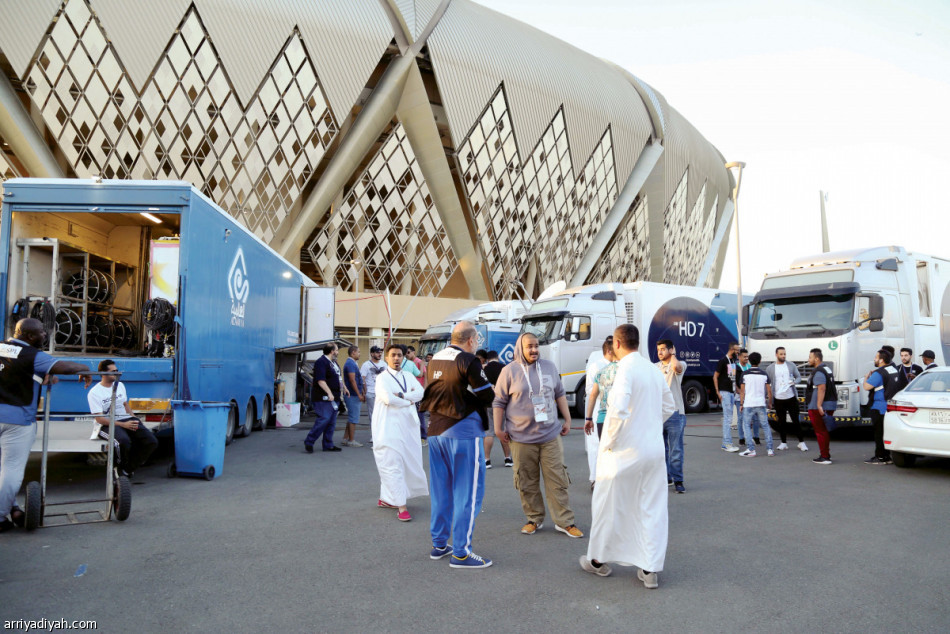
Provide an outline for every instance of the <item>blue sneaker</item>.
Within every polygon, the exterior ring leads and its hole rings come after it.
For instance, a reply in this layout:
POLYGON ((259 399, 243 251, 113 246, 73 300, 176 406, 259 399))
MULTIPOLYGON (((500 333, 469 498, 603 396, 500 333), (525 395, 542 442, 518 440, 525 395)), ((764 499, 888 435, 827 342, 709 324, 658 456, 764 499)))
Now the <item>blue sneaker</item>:
POLYGON ((433 547, 430 553, 430 558, 434 560, 438 560, 452 554, 452 547, 448 545, 444 547, 433 547))
POLYGON ((450 567, 455 568, 486 568, 492 566, 492 560, 479 556, 474 553, 469 553, 466 557, 462 558, 453 555, 450 561, 450 567))

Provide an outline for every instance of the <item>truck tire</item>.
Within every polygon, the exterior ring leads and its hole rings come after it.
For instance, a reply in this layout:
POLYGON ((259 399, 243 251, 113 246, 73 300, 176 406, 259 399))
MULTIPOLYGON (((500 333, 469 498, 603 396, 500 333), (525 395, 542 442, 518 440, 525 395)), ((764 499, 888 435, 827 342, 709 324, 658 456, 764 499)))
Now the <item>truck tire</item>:
POLYGON ((250 436, 255 425, 256 419, 256 409, 252 398, 248 400, 245 410, 244 421, 242 425, 237 429, 237 437, 245 437, 250 436))
POLYGON ((898 468, 910 468, 914 466, 916 462, 917 456, 913 454, 909 454, 905 453, 892 451, 890 455, 893 462, 898 468))
POLYGON ((691 414, 700 413, 706 411, 708 407, 708 399, 706 389, 700 382, 693 380, 688 380, 682 385, 683 399, 684 404, 687 414, 691 414))
POLYGON ((579 383, 575 393, 575 414, 583 419, 586 415, 586 379, 582 379, 579 383))
POLYGON ((26 491, 25 516, 25 522, 24 526, 27 531, 33 531, 42 524, 42 516, 43 514, 40 483, 34 481, 28 483, 26 491))
POLYGON ((273 408, 270 394, 264 395, 260 418, 255 427, 255 429, 262 431, 266 430, 271 424, 271 420, 273 416, 273 408))
POLYGON ((237 407, 235 403, 232 402, 229 410, 225 438, 225 446, 230 445, 233 441, 237 427, 238 419, 237 407))

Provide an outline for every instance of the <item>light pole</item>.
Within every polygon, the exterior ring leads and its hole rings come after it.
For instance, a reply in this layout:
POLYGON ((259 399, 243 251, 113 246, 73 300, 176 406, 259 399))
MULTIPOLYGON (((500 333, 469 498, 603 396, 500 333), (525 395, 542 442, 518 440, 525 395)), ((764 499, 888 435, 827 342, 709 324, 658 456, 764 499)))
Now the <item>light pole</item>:
POLYGON ((359 295, 360 291, 362 274, 361 273, 361 265, 362 263, 359 259, 355 259, 350 261, 356 274, 355 287, 356 300, 355 303, 355 321, 354 344, 358 346, 359 326, 359 295))
POLYGON ((740 241, 738 196, 741 183, 741 179, 742 171, 746 164, 744 162, 734 161, 725 164, 725 168, 731 172, 735 172, 735 186, 732 192, 734 207, 735 242, 736 246, 737 278, 737 332, 741 343, 744 347, 745 342, 742 333, 742 313, 743 303, 741 279, 741 258, 740 241))

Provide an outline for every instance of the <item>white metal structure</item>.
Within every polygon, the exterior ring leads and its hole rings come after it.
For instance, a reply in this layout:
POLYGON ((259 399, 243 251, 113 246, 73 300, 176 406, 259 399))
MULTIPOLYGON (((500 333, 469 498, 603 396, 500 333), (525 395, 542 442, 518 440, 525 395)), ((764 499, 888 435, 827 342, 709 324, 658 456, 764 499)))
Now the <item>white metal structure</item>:
MULTIPOLYGON (((902 247, 890 246, 819 254, 794 260, 789 270, 767 275, 752 304, 746 307, 744 321, 748 326, 749 350, 761 352, 765 364, 774 361, 776 347, 785 347, 788 361, 795 363, 807 379, 811 370, 806 364, 810 349, 821 348, 824 360, 833 370, 838 387, 839 401, 835 416, 839 424, 870 424, 860 413, 862 381, 872 366, 875 353, 884 345, 912 348, 916 356, 926 348, 935 351, 937 364, 944 365, 950 354, 950 260, 908 251, 902 247)), ((798 385, 799 397, 803 397, 804 385, 798 385)))
POLYGON ((890 453, 894 464, 900 467, 909 467, 914 465, 918 456, 950 457, 950 367, 938 367, 925 372, 915 379, 889 402, 884 421, 884 446, 890 453))

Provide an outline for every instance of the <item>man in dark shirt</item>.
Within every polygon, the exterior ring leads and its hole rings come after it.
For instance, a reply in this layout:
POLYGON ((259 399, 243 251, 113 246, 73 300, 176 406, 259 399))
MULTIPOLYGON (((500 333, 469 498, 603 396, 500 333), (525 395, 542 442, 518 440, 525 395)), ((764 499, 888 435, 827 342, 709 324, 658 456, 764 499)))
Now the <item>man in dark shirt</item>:
POLYGON ((929 350, 925 350, 920 356, 924 364, 924 370, 928 370, 939 366, 935 362, 935 355, 933 351, 929 350))
POLYGON ((435 354, 427 369, 427 384, 420 408, 429 412, 428 445, 429 458, 431 513, 430 529, 433 546, 430 557, 436 560, 451 555, 450 566, 454 568, 486 568, 493 562, 472 552, 471 543, 475 520, 480 512, 484 493, 485 464, 482 439, 489 425, 486 409, 494 400, 494 392, 476 355, 476 330, 471 322, 461 321, 452 330, 451 345, 435 354), (454 539, 452 547, 447 546, 450 533, 454 539))
MULTIPOLYGON (((500 374, 504 366, 501 362, 497 351, 491 350, 486 353, 487 362, 484 368, 484 372, 492 386, 496 385, 500 374)), ((494 442, 493 424, 489 426, 484 439, 484 444, 486 469, 491 469, 491 452, 494 442)), ((503 438, 500 438, 504 456, 504 465, 509 468, 513 467, 513 462, 508 441, 503 438)))
POLYGON ((739 447, 732 444, 731 428, 733 421, 738 421, 734 414, 734 406, 738 409, 734 391, 735 385, 737 357, 740 346, 737 342, 731 342, 727 355, 719 361, 713 376, 713 381, 723 413, 722 426, 722 449, 727 452, 739 452, 739 447))
POLYGON ((904 347, 900 351, 901 364, 898 369, 903 376, 905 385, 910 383, 917 376, 923 372, 923 368, 920 366, 912 362, 913 356, 913 349, 904 347))
POLYGON ((333 445, 333 438, 341 394, 340 376, 334 366, 338 353, 338 346, 332 343, 323 348, 323 356, 316 360, 313 367, 313 380, 311 394, 311 401, 316 417, 314 424, 304 442, 305 448, 308 453, 313 453, 313 445, 322 434, 322 447, 324 452, 338 452, 342 449, 333 445))

